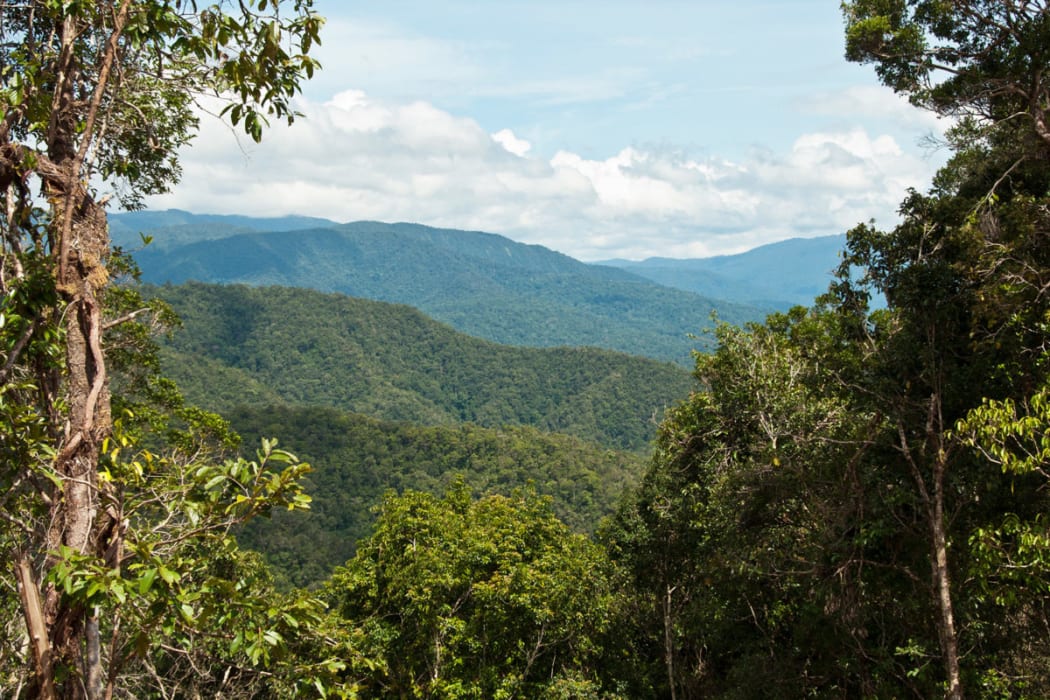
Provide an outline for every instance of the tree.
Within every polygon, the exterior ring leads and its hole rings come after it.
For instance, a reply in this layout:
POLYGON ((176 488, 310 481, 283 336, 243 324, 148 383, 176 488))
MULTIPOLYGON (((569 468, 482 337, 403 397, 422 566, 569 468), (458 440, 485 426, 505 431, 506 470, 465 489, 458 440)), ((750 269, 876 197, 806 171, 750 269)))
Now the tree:
POLYGON ((612 542, 614 557, 630 566, 650 620, 653 645, 661 644, 670 695, 759 696, 775 685, 785 696, 827 691, 868 696, 1044 695, 1047 687, 1047 493, 1043 474, 1050 305, 1050 145, 1046 132, 1049 12, 1044 3, 862 0, 845 3, 848 57, 873 64, 884 82, 924 107, 960 119, 948 134, 953 157, 937 175, 929 193, 911 192, 901 206, 901 222, 887 232, 866 224, 851 230, 837 281, 814 309, 771 317, 764 326, 721 333, 715 355, 698 359, 697 375, 706 389, 667 416, 650 473, 622 512, 612 542), (875 293, 885 297, 889 308, 871 313, 867 302, 875 293), (771 671, 758 687, 752 669, 761 665, 771 671))
POLYGON ((865 696, 894 695, 904 687, 892 670, 891 653, 872 645, 873 638, 885 643, 893 632, 879 626, 901 588, 899 581, 869 564, 885 541, 885 524, 875 513, 882 496, 858 468, 869 446, 869 435, 882 421, 870 412, 855 410, 828 367, 844 369, 855 364, 855 353, 841 341, 845 331, 838 317, 828 311, 797 309, 746 329, 719 327, 717 351, 697 359, 696 375, 703 388, 666 415, 649 471, 604 534, 613 557, 630 571, 638 607, 639 626, 663 657, 650 663, 664 667, 663 693, 671 698, 801 696, 820 693, 865 696))
MULTIPOLYGON (((111 407, 108 339, 132 317, 115 317, 105 307, 112 261, 105 214, 108 187, 126 206, 138 206, 144 195, 165 191, 179 179, 178 149, 190 141, 196 127, 194 99, 211 93, 227 104, 221 111, 257 140, 268 117, 293 119, 291 99, 317 65, 308 55, 322 25, 309 0, 199 3, 195 0, 129 0, 85 1, 22 0, 0 3, 0 70, 4 113, 0 128, 0 183, 6 206, 0 229, 0 371, 2 410, 10 431, 3 476, 19 517, 8 518, 6 536, 21 583, 22 607, 33 639, 36 668, 35 692, 43 696, 101 697, 104 685, 99 649, 101 642, 94 595, 80 594, 73 583, 91 571, 121 578, 127 574, 133 528, 146 532, 166 520, 129 519, 123 509, 138 486, 112 455, 120 441, 111 407)), ((212 492, 224 482, 243 484, 245 464, 234 461, 213 475, 212 492)), ((270 493, 276 501, 296 495, 287 483, 270 493)), ((172 469, 186 468, 188 459, 167 464, 172 469)))
POLYGON ((332 576, 325 589, 334 610, 358 630, 366 657, 376 660, 371 668, 357 669, 359 686, 368 696, 419 698, 604 697, 597 668, 601 637, 610 621, 611 592, 607 569, 599 547, 567 529, 552 513, 548 501, 530 493, 474 499, 461 480, 441 498, 413 491, 384 498, 373 535, 361 543, 354 558, 332 576))
MULTIPOLYGON (((1038 491, 1026 489, 1019 498, 1004 478, 994 478, 994 465, 974 455, 953 425, 985 401, 1022 401, 1045 382, 1047 341, 1047 273, 1050 263, 1046 242, 1050 143, 1047 116, 1050 105, 1050 9, 1043 1, 957 2, 860 0, 842 3, 847 21, 847 58, 873 64, 881 80, 919 106, 961 119, 948 135, 955 156, 938 175, 929 197, 913 193, 902 206, 903 222, 888 233, 863 225, 851 233, 846 264, 867 269, 867 281, 890 301, 891 313, 879 326, 875 366, 895 379, 866 389, 875 406, 896 424, 895 449, 908 467, 926 519, 931 551, 931 582, 937 601, 939 638, 949 698, 963 697, 966 671, 962 666, 963 632, 956 619, 962 600, 973 610, 981 595, 958 581, 966 571, 959 553, 967 536, 979 550, 980 533, 996 528, 1004 506, 1026 518, 1044 505, 1038 491)), ((979 626, 970 622, 968 645, 975 645, 979 626)), ((847 281, 838 290, 856 294, 847 281)))
POLYGON ((1050 57, 1050 7, 1046 2, 1029 0, 967 0, 944 2, 937 0, 854 0, 841 3, 847 19, 847 58, 852 61, 875 64, 877 74, 886 85, 908 96, 915 104, 943 115, 971 118, 979 122, 994 123, 1012 120, 1026 120, 1035 135, 1050 147, 1048 120, 1050 109, 1050 76, 1046 75, 1050 57))

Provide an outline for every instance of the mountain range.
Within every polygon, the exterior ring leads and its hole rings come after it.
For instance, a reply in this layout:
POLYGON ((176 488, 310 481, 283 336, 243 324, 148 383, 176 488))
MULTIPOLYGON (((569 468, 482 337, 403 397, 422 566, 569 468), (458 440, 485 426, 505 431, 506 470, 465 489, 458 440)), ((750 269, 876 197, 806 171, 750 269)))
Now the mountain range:
POLYGON ((300 287, 410 305, 464 333, 501 343, 536 347, 594 346, 690 365, 692 350, 708 347, 703 332, 712 325, 711 316, 736 324, 763 319, 769 312, 812 300, 812 294, 826 288, 842 238, 782 244, 778 248, 701 261, 652 260, 636 263, 587 264, 540 246, 521 244, 496 234, 426 227, 417 224, 365 222, 341 224, 305 216, 265 219, 237 216, 201 216, 173 210, 165 212, 136 212, 111 215, 111 234, 115 243, 133 251, 145 281, 160 284, 190 281, 300 287))

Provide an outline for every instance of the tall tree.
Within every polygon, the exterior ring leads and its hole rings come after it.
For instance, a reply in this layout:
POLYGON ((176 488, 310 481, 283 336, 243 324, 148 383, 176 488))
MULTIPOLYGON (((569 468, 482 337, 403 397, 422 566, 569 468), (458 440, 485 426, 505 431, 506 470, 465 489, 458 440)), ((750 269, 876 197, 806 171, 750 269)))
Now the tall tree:
POLYGON ((841 329, 834 314, 798 309, 747 329, 721 327, 717 352, 697 359, 697 376, 705 388, 671 412, 663 423, 650 471, 605 533, 613 554, 632 574, 643 631, 648 631, 653 648, 660 648, 667 696, 677 698, 799 696, 820 693, 872 696, 895 693, 901 687, 885 668, 887 654, 873 647, 870 638, 887 639, 871 610, 892 607, 894 589, 883 574, 869 593, 861 593, 876 580, 865 564, 882 539, 871 525, 872 486, 857 467, 878 417, 852 407, 824 367, 848 365, 856 355, 842 351, 841 329))
POLYGON ((108 317, 105 302, 111 256, 104 205, 114 195, 127 206, 137 206, 144 195, 166 191, 180 176, 177 149, 189 142, 197 125, 193 100, 208 94, 225 103, 222 112, 257 140, 268 117, 293 119, 292 98, 317 65, 308 53, 322 25, 309 0, 204 3, 193 0, 120 0, 86 1, 21 0, 0 3, 0 100, 5 108, 0 126, 0 186, 7 204, 0 230, 1 397, 13 438, 3 468, 6 485, 22 497, 20 516, 9 519, 24 612, 34 643, 37 691, 43 696, 100 697, 99 622, 90 608, 56 583, 59 564, 90 561, 119 569, 129 524, 123 512, 125 484, 107 477, 99 456, 113 432, 106 339, 126 318, 108 317), (52 668, 62 669, 57 687, 52 678, 52 668))
MULTIPOLYGON (((941 652, 949 698, 963 697, 966 673, 962 663, 964 633, 956 617, 969 592, 958 580, 965 573, 961 560, 951 561, 969 535, 993 526, 987 504, 1004 505, 990 489, 989 461, 976 458, 952 426, 984 400, 1022 400, 1042 385, 1046 374, 1048 250, 1047 186, 1050 181, 1050 82, 1050 6, 1025 0, 940 2, 921 0, 859 0, 842 3, 847 21, 847 58, 874 65, 881 80, 919 106, 960 119, 948 135, 955 157, 938 175, 930 196, 913 195, 902 205, 903 222, 890 233, 859 226, 851 235, 847 263, 867 268, 869 282, 887 297, 894 315, 881 326, 877 365, 899 376, 868 391, 876 406, 896 424, 895 448, 911 474, 927 522, 941 652)), ((1017 513, 1038 509, 1036 490, 1014 499, 1017 513)))
POLYGON ((669 415, 649 474, 613 532, 613 553, 630 566, 650 617, 652 644, 662 646, 669 695, 762 697, 774 686, 784 695, 832 693, 868 696, 1045 695, 1049 688, 1047 602, 1046 386, 1050 355, 1050 143, 1047 134, 1050 11, 1045 3, 1016 1, 859 0, 845 3, 848 57, 873 64, 884 82, 920 106, 957 119, 947 138, 954 155, 925 195, 912 191, 901 206, 901 223, 886 232, 864 224, 851 231, 839 278, 821 304, 743 331, 723 332, 717 352, 696 365, 706 391, 669 415), (889 308, 870 313, 868 299, 883 295, 889 308), (753 668, 771 669, 758 684, 753 668))

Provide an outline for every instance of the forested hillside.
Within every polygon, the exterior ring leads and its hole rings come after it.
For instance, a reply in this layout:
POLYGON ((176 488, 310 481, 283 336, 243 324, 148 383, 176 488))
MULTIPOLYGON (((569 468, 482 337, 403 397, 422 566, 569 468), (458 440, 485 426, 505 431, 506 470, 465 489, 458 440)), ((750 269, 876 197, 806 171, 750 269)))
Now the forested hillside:
POLYGON ((436 425, 469 422, 485 426, 528 425, 545 431, 567 433, 614 448, 646 450, 665 409, 688 394, 692 385, 688 372, 675 365, 604 350, 581 348, 525 348, 500 345, 463 335, 408 307, 298 289, 189 284, 148 290, 171 304, 184 323, 166 344, 165 367, 190 398, 208 408, 222 411, 249 402, 328 406, 390 420, 436 425))
MULTIPOLYGON (((208 282, 301 287, 411 305, 465 333, 502 343, 537 347, 568 346, 595 346, 689 365, 692 350, 710 343, 703 332, 711 327, 711 312, 731 323, 762 320, 769 308, 705 297, 661 285, 621 270, 585 264, 539 246, 524 245, 493 234, 432 228, 418 225, 366 222, 291 231, 238 233, 235 228, 222 235, 222 225, 236 226, 253 221, 243 218, 202 217, 200 221, 157 230, 145 229, 154 241, 135 253, 145 281, 155 283, 208 282)), ((132 232, 138 215, 117 217, 131 249, 143 245, 132 232)), ((262 229, 281 221, 259 220, 262 229)), ((165 221, 162 217, 146 217, 142 223, 165 221)))
POLYGON ((539 494, 551 497, 555 514, 577 532, 592 533, 601 518, 611 515, 624 489, 639 479, 645 467, 643 456, 610 449, 563 435, 545 433, 529 427, 485 428, 470 424, 430 427, 389 422, 327 408, 303 408, 251 405, 228 411, 226 416, 248 445, 256 445, 262 437, 277 437, 282 445, 310 463, 313 469, 303 484, 314 500, 308 512, 276 511, 271 518, 253 521, 239 538, 244 545, 264 553, 282 580, 297 585, 317 584, 352 556, 359 540, 371 533, 375 507, 386 490, 417 490, 441 496, 460 476, 479 492, 508 494, 531 483, 539 494))

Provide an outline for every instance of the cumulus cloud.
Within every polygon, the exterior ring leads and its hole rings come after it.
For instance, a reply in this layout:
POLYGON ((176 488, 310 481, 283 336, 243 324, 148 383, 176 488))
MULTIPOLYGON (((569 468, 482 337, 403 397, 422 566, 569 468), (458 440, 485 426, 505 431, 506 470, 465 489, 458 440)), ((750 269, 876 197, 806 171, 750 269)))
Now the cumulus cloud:
POLYGON ((364 219, 403 221, 497 232, 525 242, 538 243, 585 260, 661 256, 690 257, 736 252, 783 238, 838 233, 872 217, 888 225, 907 187, 928 183, 933 165, 905 153, 893 138, 856 129, 800 135, 787 153, 759 149, 736 161, 664 147, 626 147, 601 159, 564 150, 547 159, 533 154, 529 143, 506 129, 489 134, 478 123, 437 108, 427 102, 391 103, 354 90, 340 93, 324 103, 303 102, 299 107, 306 117, 290 128, 276 124, 259 145, 247 143, 213 120, 206 120, 198 141, 184 156, 185 177, 173 194, 151 200, 153 208, 177 207, 199 212, 263 215, 304 214, 344 221, 364 219))

